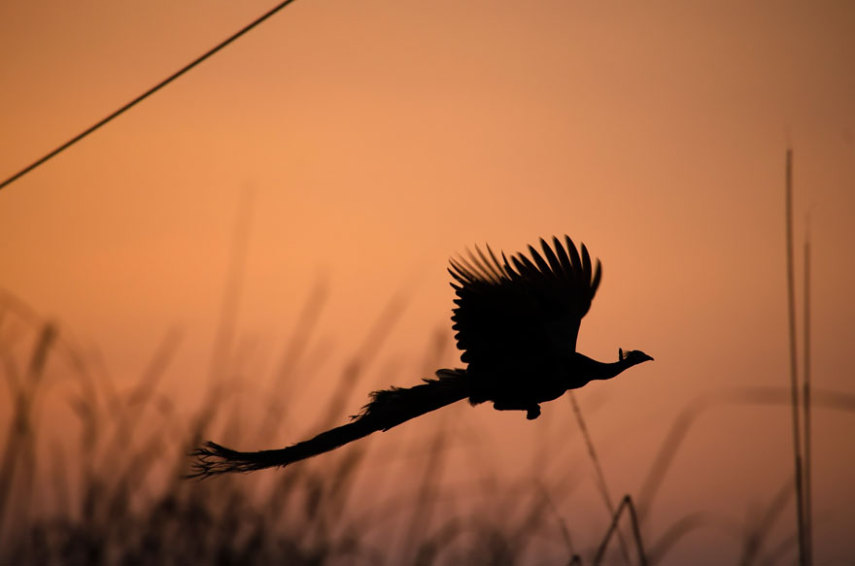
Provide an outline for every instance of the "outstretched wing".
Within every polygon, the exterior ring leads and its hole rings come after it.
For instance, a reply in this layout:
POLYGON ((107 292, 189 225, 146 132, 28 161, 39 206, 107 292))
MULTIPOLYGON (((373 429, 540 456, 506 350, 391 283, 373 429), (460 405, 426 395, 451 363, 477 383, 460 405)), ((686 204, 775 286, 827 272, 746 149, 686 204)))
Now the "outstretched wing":
POLYGON ((457 294, 452 319, 458 348, 463 351, 461 358, 465 363, 497 367, 507 363, 517 367, 574 351, 581 319, 587 313, 600 282, 601 268, 599 260, 594 266, 584 243, 579 252, 570 238, 566 235, 564 243, 554 236, 551 246, 541 238, 542 255, 533 246, 528 247, 530 258, 520 252, 509 259, 502 253, 500 261, 488 246, 486 255, 476 247, 476 253, 469 252, 468 258, 451 259, 449 272, 455 280, 451 283, 457 294))

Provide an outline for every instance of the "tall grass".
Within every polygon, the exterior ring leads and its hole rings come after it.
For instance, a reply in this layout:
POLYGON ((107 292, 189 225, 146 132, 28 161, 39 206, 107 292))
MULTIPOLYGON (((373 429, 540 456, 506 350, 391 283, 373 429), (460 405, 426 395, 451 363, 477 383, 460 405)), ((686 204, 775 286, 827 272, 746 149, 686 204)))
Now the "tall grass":
MULTIPOLYGON (((159 389, 182 337, 176 332, 167 333, 140 377, 124 389, 69 343, 60 326, 43 320, 8 294, 0 297, 0 367, 10 392, 10 413, 3 420, 0 472, 0 564, 185 564, 189 563, 254 564, 401 564, 525 564, 547 556, 567 564, 609 563, 656 564, 665 561, 671 549, 692 532, 721 523, 704 512, 691 511, 659 533, 650 533, 645 519, 693 423, 709 411, 725 404, 788 404, 784 388, 744 389, 699 398, 685 409, 663 440, 637 496, 623 496, 601 538, 580 545, 561 512, 581 473, 571 468, 548 476, 556 450, 547 437, 534 452, 531 475, 515 481, 497 478, 485 464, 480 485, 455 485, 446 463, 452 440, 448 418, 436 414, 436 427, 427 436, 414 439, 418 449, 383 442, 384 450, 368 457, 374 446, 369 438, 338 453, 258 477, 237 476, 202 482, 182 480, 189 462, 185 454, 194 443, 246 419, 231 406, 238 383, 222 378, 196 412, 183 417, 159 389), (64 398, 74 417, 77 445, 54 441, 45 434, 44 411, 50 396, 64 398), (360 490, 360 476, 372 476, 373 485, 395 485, 390 466, 397 460, 420 477, 409 494, 390 489, 367 498, 360 490), (480 491, 491 506, 476 512, 461 504, 461 497, 480 491), (608 550, 619 548, 617 525, 625 520, 630 528, 626 548, 609 559, 608 550), (384 465, 370 463, 380 457, 384 465)), ((743 543, 739 564, 768 564, 791 559, 798 537, 771 538, 784 508, 792 502, 792 490, 780 489, 761 513, 740 530, 743 543)), ((263 397, 271 400, 269 411, 253 411, 257 416, 240 441, 275 437, 279 422, 269 416, 282 409, 277 392, 289 390, 294 368, 289 365, 307 356, 305 339, 296 332, 263 397)), ((376 363, 356 354, 339 376, 339 388, 353 389, 376 363)), ((855 397, 815 389, 813 404, 855 412, 855 397)), ((583 433, 604 494, 610 493, 588 428, 583 433)), ((444 340, 435 338, 420 369, 434 368, 443 354, 444 340)), ((314 426, 324 426, 335 408, 349 401, 336 397, 318 411, 324 418, 314 426)), ((401 304, 395 301, 374 328, 390 324, 401 304)), ((323 290, 314 290, 306 311, 321 309, 323 290)), ((501 448, 471 445, 475 463, 487 461, 476 454, 501 448)), ((584 424, 579 403, 574 410, 584 424)))
POLYGON ((789 148, 786 153, 785 192, 785 207, 787 275, 788 320, 791 399, 791 414, 794 458, 794 484, 796 495, 796 520, 798 536, 799 564, 805 566, 809 565, 805 528, 804 467, 801 414, 802 408, 798 383, 797 342, 796 333, 794 255, 792 188, 792 170, 793 152, 789 148))
MULTIPOLYGON (((314 329, 328 292, 321 283, 311 293, 261 397, 268 402, 248 420, 238 405, 242 359, 233 346, 234 330, 220 330, 208 383, 197 411, 186 415, 160 389, 182 337, 177 331, 167 332, 144 371, 132 385, 120 388, 93 353, 83 355, 59 325, 45 319, 11 294, 0 292, 0 376, 8 388, 9 409, 0 422, 0 564, 321 564, 527 564, 538 558, 570 564, 628 563, 655 564, 663 562, 675 545, 701 528, 722 528, 722 520, 693 509, 660 532, 650 533, 647 517, 684 442, 698 418, 725 404, 786 406, 790 400, 784 388, 746 388, 703 396, 688 404, 654 454, 638 494, 624 495, 616 508, 592 437, 577 399, 570 399, 611 520, 599 538, 580 544, 562 510, 585 467, 582 462, 549 475, 557 465, 555 442, 546 436, 532 452, 531 474, 516 481, 498 477, 488 455, 501 447, 485 446, 477 431, 453 429, 445 415, 435 415, 436 428, 410 443, 386 443, 376 454, 369 438, 331 455, 259 477, 228 477, 206 482, 186 481, 189 451, 205 438, 231 433, 232 444, 262 444, 279 436, 298 377, 311 365, 314 329), (451 444, 465 442, 472 466, 482 472, 478 485, 456 485, 447 467, 451 444), (48 437, 45 410, 60 402, 70 411, 75 435, 48 437), (416 480, 412 494, 394 490, 393 462, 403 462, 416 480), (389 490, 367 496, 359 490, 366 475, 389 490), (460 501, 479 492, 490 505, 473 511, 460 501), (620 522, 628 522, 630 536, 619 535, 620 522)), ((383 343, 405 305, 403 297, 394 297, 338 376, 337 393, 316 410, 320 418, 306 433, 335 424, 346 414, 353 392, 366 387, 365 375, 378 372, 383 343)), ((799 536, 774 540, 772 530, 793 498, 791 489, 782 488, 747 525, 735 528, 743 543, 739 563, 747 566, 792 560, 799 536)), ((813 388, 811 405, 855 412, 855 396, 813 388)), ((429 375, 443 357, 448 335, 436 332, 416 373, 429 375)), ((236 325, 237 298, 223 301, 222 325, 236 325)), ((236 247, 231 289, 239 289, 241 247, 236 247)), ((235 229, 245 235, 248 220, 235 229)))
MULTIPOLYGON (((0 358, 3 362, 3 377, 12 391, 10 419, 3 419, 5 437, 0 468, 0 564, 185 564, 192 563, 287 564, 378 563, 463 561, 509 563, 524 561, 532 532, 555 517, 544 512, 544 501, 538 489, 521 484, 497 498, 499 504, 521 508, 502 517, 502 521, 484 521, 463 511, 437 522, 436 508, 457 499, 442 481, 449 441, 443 425, 424 442, 419 460, 406 460, 422 472, 414 495, 405 501, 393 488, 372 498, 375 508, 366 508, 364 494, 356 494, 360 474, 369 474, 366 458, 372 442, 366 440, 323 460, 254 478, 244 476, 203 482, 186 480, 189 447, 223 429, 233 429, 245 419, 232 409, 240 384, 223 374, 213 378, 198 411, 183 417, 159 390, 170 361, 180 344, 180 334, 169 331, 139 379, 124 389, 66 342, 59 328, 27 312, 9 295, 0 300, 0 358), (64 401, 73 416, 76 446, 50 440, 38 409, 51 394, 64 401), (373 531, 389 529, 393 539, 373 531), (32 334, 29 346, 22 336, 32 334)), ((340 375, 336 396, 317 412, 323 417, 316 427, 325 427, 336 412, 340 420, 349 397, 341 392, 356 389, 383 343, 381 328, 389 328, 400 311, 401 301, 393 301, 340 375)), ((291 362, 306 355, 292 340, 270 386, 271 391, 287 390, 291 362)), ((275 437, 276 421, 266 410, 243 431, 257 439, 275 437)), ((435 367, 443 351, 438 338, 425 358, 425 367, 435 367)), ((234 369, 236 360, 220 360, 234 369)), ((385 460, 402 459, 393 453, 385 460)))

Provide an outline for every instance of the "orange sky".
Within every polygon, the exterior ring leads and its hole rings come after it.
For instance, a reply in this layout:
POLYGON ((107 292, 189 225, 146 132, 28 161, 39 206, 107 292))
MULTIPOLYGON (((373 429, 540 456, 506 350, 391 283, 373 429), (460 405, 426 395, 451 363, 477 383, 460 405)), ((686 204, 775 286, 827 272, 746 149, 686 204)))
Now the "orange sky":
MULTIPOLYGON (((253 195, 238 337, 257 345, 258 367, 270 366, 313 286, 323 281, 331 290, 316 339, 332 351, 318 375, 334 374, 396 292, 406 295, 408 305, 383 354, 404 369, 418 366, 437 328, 448 330, 452 294, 445 269, 448 256, 476 242, 515 252, 539 236, 568 233, 604 262, 604 282, 580 333, 579 349, 599 359, 613 359, 618 346, 642 348, 657 359, 616 381, 582 390, 580 401, 599 404, 588 423, 604 447, 604 465, 616 493, 637 491, 650 457, 677 413, 701 393, 742 385, 786 385, 787 355, 783 207, 784 152, 788 142, 795 148, 797 238, 802 241, 809 209, 813 247, 813 365, 816 386, 855 393, 849 361, 855 337, 855 223, 855 8, 850 2, 666 3, 585 6, 572 2, 329 2, 302 0, 112 124, 0 192, 0 286, 61 323, 84 345, 101 349, 108 370, 119 378, 137 376, 167 329, 178 325, 185 337, 166 384, 180 398, 205 378, 241 194, 253 195)), ((0 177, 7 177, 165 76, 270 6, 271 2, 162 2, 136 6, 100 0, 82 3, 2 3, 0 14, 0 177)), ((742 518, 751 505, 765 504, 790 472, 788 412, 782 407, 713 409, 701 419, 662 496, 660 518, 707 507, 742 518)), ((831 560, 854 555, 855 491, 850 481, 855 414, 817 411, 818 552, 831 560)), ((481 408, 459 426, 480 426, 522 444, 537 436, 536 424, 481 408)), ((407 373, 388 378, 400 385, 413 384, 421 376, 407 373)), ((555 402, 544 413, 570 413, 567 402, 555 402)))

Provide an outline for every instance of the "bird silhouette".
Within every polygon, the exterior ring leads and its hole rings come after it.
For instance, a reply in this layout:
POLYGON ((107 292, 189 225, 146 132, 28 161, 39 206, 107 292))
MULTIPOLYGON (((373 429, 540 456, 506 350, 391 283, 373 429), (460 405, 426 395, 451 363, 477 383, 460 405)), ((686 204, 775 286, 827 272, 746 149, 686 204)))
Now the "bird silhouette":
POLYGON ((334 449, 378 431, 385 431, 416 417, 468 398, 472 405, 491 401, 495 410, 523 410, 530 421, 541 414, 540 404, 556 399, 569 390, 582 387, 591 381, 611 379, 630 367, 654 358, 638 350, 618 351, 618 361, 607 363, 594 360, 576 351, 576 342, 581 320, 588 311, 601 281, 601 265, 598 260, 594 266, 584 243, 580 253, 571 239, 566 235, 563 243, 555 236, 551 245, 541 238, 541 252, 528 245, 528 256, 523 253, 498 258, 488 246, 486 253, 477 247, 465 257, 450 260, 449 270, 456 296, 452 318, 455 337, 465 369, 441 369, 420 384, 409 388, 394 387, 370 393, 370 401, 349 423, 324 432, 308 440, 280 449, 246 452, 233 450, 209 441, 195 451, 191 477, 204 477, 233 472, 246 472, 287 465, 334 449))

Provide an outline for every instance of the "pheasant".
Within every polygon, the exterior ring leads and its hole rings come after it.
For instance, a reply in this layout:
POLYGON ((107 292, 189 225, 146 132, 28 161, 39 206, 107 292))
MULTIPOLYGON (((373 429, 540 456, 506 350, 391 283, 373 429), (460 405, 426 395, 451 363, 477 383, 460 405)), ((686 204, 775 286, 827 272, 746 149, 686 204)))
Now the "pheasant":
POLYGON ((576 351, 576 342, 581 321, 589 309, 601 281, 601 263, 593 264, 584 243, 579 250, 566 235, 563 242, 554 236, 550 243, 540 238, 540 251, 528 245, 528 254, 518 253, 508 258, 503 252, 500 258, 487 246, 486 253, 477 247, 465 257, 450 260, 449 271, 456 296, 452 319, 456 342, 466 368, 441 369, 418 385, 407 388, 393 387, 371 393, 369 403, 347 423, 285 448, 252 452, 237 451, 209 441, 192 453, 195 458, 190 476, 202 478, 230 472, 246 472, 287 465, 334 449, 378 431, 386 431, 411 419, 465 399, 473 406, 490 401, 497 411, 524 411, 528 420, 537 419, 541 413, 540 404, 559 398, 568 390, 580 388, 591 381, 611 379, 631 367, 654 358, 639 350, 619 351, 616 362, 599 362, 576 351))

